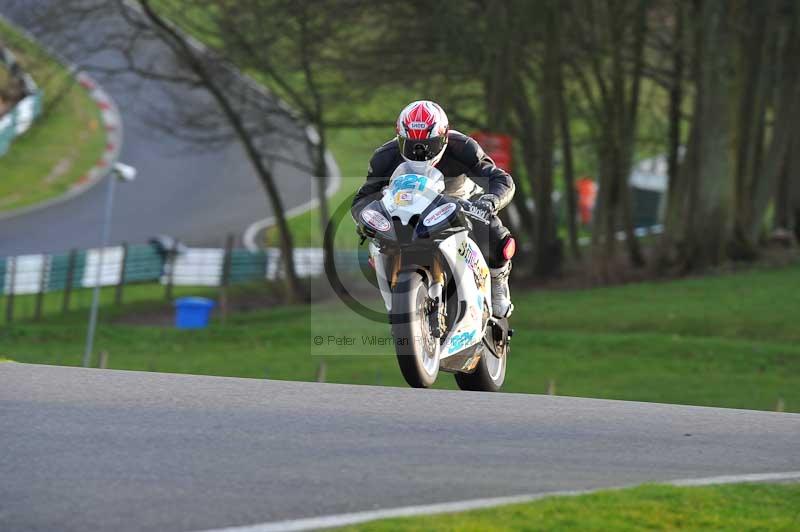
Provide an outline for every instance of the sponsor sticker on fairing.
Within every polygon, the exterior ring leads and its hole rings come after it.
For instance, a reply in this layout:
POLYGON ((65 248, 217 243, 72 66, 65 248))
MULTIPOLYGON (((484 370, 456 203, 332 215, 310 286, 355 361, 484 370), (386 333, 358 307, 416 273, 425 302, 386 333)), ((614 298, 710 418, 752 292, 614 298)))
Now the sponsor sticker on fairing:
POLYGON ((473 273, 476 285, 479 289, 483 288, 489 275, 489 271, 488 268, 482 265, 479 250, 475 248, 466 241, 464 241, 458 249, 457 254, 464 259, 466 265, 473 273))
POLYGON ((414 192, 405 191, 401 190, 395 194, 394 201, 396 205, 401 206, 408 206, 413 202, 414 198, 414 192))
POLYGON ((473 344, 477 333, 476 329, 471 331, 459 333, 452 337, 448 351, 448 354, 451 354, 455 352, 465 348, 473 344))
POLYGON ((463 258, 468 268, 474 271, 478 269, 480 264, 479 250, 473 247, 468 241, 463 241, 456 253, 463 258))
POLYGON ((428 227, 433 226, 447 219, 456 209, 455 203, 448 203, 438 207, 429 213, 423 220, 423 224, 428 227))
POLYGON ((361 214, 361 218, 366 224, 375 229, 382 232, 388 231, 390 227, 389 221, 380 213, 372 209, 364 209, 361 214))
POLYGON ((404 174, 394 178, 391 183, 391 190, 393 194, 395 194, 400 191, 423 191, 427 184, 427 177, 416 174, 404 174))

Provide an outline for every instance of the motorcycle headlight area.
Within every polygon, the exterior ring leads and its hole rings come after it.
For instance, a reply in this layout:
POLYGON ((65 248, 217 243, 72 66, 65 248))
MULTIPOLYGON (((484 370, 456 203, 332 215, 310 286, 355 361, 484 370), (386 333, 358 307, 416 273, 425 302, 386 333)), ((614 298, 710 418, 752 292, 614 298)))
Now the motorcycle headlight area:
POLYGON ((381 232, 387 232, 391 227, 389 220, 382 214, 375 209, 365 208, 360 215, 361 219, 366 225, 375 230, 381 232))
POLYGON ((457 208, 456 203, 446 203, 437 207, 427 214, 423 220, 423 225, 426 227, 433 227, 448 220, 456 212, 457 208))

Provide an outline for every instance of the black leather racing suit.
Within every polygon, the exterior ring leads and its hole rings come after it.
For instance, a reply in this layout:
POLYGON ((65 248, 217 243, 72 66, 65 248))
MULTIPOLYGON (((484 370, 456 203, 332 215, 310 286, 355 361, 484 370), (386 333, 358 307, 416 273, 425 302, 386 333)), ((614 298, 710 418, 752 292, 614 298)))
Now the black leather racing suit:
MULTIPOLYGON (((436 168, 445 176, 445 194, 467 200, 474 200, 482 194, 494 194, 499 200, 497 207, 498 211, 508 205, 514 195, 515 187, 512 177, 505 171, 497 166, 474 139, 452 129, 448 134, 448 143, 444 153, 436 168)), ((382 188, 389 185, 389 179, 393 172, 403 161, 396 139, 392 139, 377 149, 371 158, 366 182, 357 191, 350 211, 355 219, 366 204, 381 197, 382 188)), ((476 224, 474 234, 490 268, 500 268, 508 261, 504 260, 502 249, 511 233, 495 214, 488 230, 482 230, 476 224)))

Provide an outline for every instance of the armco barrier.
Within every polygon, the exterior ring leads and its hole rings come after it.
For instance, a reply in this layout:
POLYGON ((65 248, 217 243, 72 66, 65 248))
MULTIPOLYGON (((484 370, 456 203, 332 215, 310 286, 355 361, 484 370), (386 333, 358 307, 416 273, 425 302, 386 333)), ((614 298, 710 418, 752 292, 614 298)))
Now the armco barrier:
MULTIPOLYGON (((136 245, 128 247, 117 246, 100 249, 81 250, 65 254, 33 254, 0 258, 0 295, 20 295, 46 293, 95 287, 99 274, 100 286, 113 286, 138 283, 157 283, 178 286, 203 286, 210 287, 261 280, 275 280, 281 277, 280 250, 273 249, 251 252, 245 249, 189 248, 174 257, 165 256, 149 245, 136 245), (226 254, 230 254, 230 267, 227 272, 228 279, 224 279, 226 254), (102 254, 102 271, 98 270, 102 254)), ((296 270, 299 277, 311 278, 323 275, 324 269, 322 248, 296 248, 294 252, 296 270)), ((354 272, 360 265, 352 253, 341 253, 336 256, 337 269, 354 272)))

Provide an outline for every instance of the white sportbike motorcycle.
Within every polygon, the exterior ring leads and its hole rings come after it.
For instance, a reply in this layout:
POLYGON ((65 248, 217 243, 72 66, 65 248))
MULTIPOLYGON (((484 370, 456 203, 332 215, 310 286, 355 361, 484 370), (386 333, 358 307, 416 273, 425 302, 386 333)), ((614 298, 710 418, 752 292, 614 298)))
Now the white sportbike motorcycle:
POLYGON ((506 319, 494 318, 491 313, 491 286, 489 269, 479 248, 472 237, 473 224, 490 224, 488 213, 472 208, 470 202, 443 195, 445 177, 432 167, 422 175, 403 162, 394 172, 381 198, 366 205, 357 216, 361 232, 369 241, 370 261, 374 266, 380 291, 389 314, 398 362, 405 380, 411 387, 429 387, 434 383, 440 370, 453 373, 458 386, 465 390, 498 391, 504 382, 512 332, 506 319))

